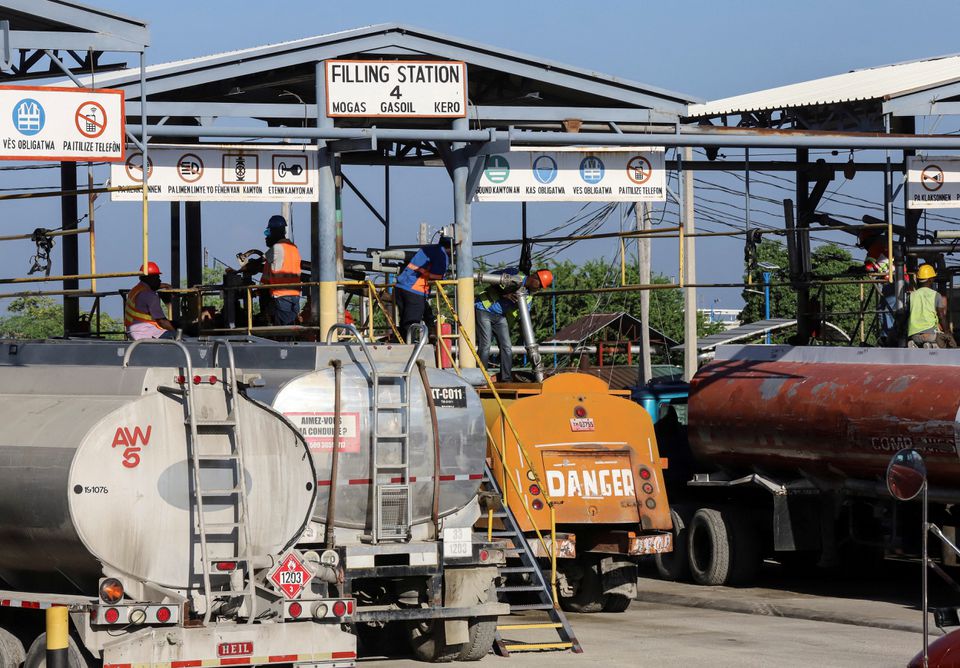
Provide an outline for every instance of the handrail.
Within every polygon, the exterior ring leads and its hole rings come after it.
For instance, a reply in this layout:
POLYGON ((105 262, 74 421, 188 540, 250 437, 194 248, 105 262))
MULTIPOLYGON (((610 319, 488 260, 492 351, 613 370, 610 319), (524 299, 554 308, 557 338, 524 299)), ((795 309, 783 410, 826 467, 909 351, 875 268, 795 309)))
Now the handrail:
POLYGON ((359 344, 364 355, 370 367, 371 374, 376 374, 376 368, 372 356, 366 343, 360 335, 358 330, 354 325, 342 323, 336 323, 329 328, 326 337, 326 345, 333 345, 333 336, 336 331, 345 331, 354 336, 359 344))
POLYGON ((131 342, 128 346, 125 352, 122 364, 123 368, 128 368, 130 359, 134 350, 143 345, 172 345, 178 347, 184 355, 186 364, 185 367, 188 377, 192 377, 192 361, 190 353, 186 346, 181 341, 170 339, 162 339, 157 338, 153 339, 141 339, 131 342))
POLYGON ((425 324, 421 323, 415 323, 410 326, 420 332, 420 336, 415 348, 407 362, 404 368, 404 373, 411 373, 413 368, 423 349, 428 339, 428 330, 425 324))

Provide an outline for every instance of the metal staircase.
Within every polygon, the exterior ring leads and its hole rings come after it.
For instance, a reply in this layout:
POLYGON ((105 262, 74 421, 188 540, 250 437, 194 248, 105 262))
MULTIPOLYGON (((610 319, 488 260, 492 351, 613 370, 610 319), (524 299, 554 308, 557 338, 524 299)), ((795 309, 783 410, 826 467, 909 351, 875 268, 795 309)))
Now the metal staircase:
POLYGON ((234 353, 231 343, 214 339, 212 366, 218 367, 218 354, 221 347, 227 350, 227 364, 223 370, 223 377, 210 381, 209 393, 218 382, 223 391, 225 417, 218 419, 200 419, 196 404, 196 395, 204 379, 194 374, 189 350, 180 341, 155 339, 136 341, 129 346, 124 357, 124 366, 128 365, 133 349, 144 343, 165 344, 177 347, 183 355, 185 375, 177 388, 165 388, 184 397, 184 423, 187 427, 188 447, 192 486, 192 497, 195 521, 192 540, 200 549, 200 566, 199 581, 201 592, 206 602, 203 621, 209 624, 215 598, 243 598, 246 603, 246 623, 252 623, 256 616, 256 586, 249 528, 249 509, 245 477, 243 438, 240 416, 242 401, 239 391, 234 353), (207 522, 205 506, 214 498, 217 506, 233 506, 233 522, 207 522), (238 589, 234 577, 230 578, 230 588, 213 590, 211 577, 230 575, 235 570, 243 573, 243 585, 238 589), (204 487, 204 471, 215 471, 218 477, 228 477, 231 481, 226 487, 204 487), (204 449, 211 442, 223 442, 223 435, 229 444, 229 453, 204 449), (226 554, 211 555, 212 545, 230 547, 226 554), (217 435, 221 438, 204 438, 217 435))
POLYGON ((427 328, 421 324, 413 325, 420 332, 420 338, 405 366, 399 371, 384 371, 378 368, 370 353, 366 343, 353 325, 336 324, 327 333, 327 344, 332 343, 334 333, 339 330, 347 332, 356 338, 369 367, 369 381, 372 395, 371 464, 374 493, 372 543, 403 541, 409 539, 412 514, 410 472, 410 415, 411 379, 414 367, 427 340, 427 328), (385 425, 395 421, 395 430, 384 430, 385 425))
MULTIPOLYGON (((514 623, 498 624, 494 644, 495 651, 502 656, 509 656, 510 652, 524 651, 565 650, 580 653, 582 649, 565 615, 553 599, 550 585, 539 566, 528 541, 520 529, 512 512, 505 504, 500 509, 493 512, 492 517, 500 520, 504 529, 491 531, 493 537, 511 541, 512 547, 507 550, 508 559, 506 566, 499 569, 502 585, 497 587, 498 598, 509 603, 511 615, 522 614, 524 618, 540 614, 541 619, 514 623), (503 632, 554 630, 561 640, 552 642, 511 640, 504 639, 503 632)), ((483 484, 493 497, 501 499, 505 498, 489 467, 485 463, 483 484)))

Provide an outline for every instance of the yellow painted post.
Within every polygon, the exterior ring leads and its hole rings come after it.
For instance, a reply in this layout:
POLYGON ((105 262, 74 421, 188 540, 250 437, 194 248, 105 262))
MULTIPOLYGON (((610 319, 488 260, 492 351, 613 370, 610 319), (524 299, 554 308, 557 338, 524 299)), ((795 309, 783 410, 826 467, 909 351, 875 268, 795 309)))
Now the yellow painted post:
MULTIPOLYGON (((458 353, 467 349, 467 342, 466 337, 473 335, 476 329, 475 324, 475 309, 474 280, 472 276, 457 279, 456 285, 458 322, 460 335, 458 339, 458 353)), ((477 364, 473 356, 459 354, 461 368, 476 368, 477 364)))
POLYGON ((68 608, 61 606, 47 608, 45 617, 46 623, 46 668, 67 668, 68 664, 69 630, 69 613, 68 608))
POLYGON ((327 332, 337 323, 337 284, 335 280, 330 281, 320 281, 319 286, 320 301, 319 308, 320 321, 319 321, 321 338, 325 337, 327 332))

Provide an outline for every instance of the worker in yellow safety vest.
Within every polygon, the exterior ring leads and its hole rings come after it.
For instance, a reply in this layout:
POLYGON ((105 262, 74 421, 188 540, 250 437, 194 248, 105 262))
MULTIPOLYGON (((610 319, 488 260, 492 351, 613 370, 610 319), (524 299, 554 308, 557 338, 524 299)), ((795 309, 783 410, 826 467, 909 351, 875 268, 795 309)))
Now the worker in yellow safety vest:
MULTIPOLYGON (((516 319, 519 298, 518 287, 509 288, 490 284, 481 294, 475 303, 475 312, 478 355, 484 367, 488 367, 492 338, 496 338, 499 349, 500 367, 497 379, 501 382, 512 382, 512 343, 510 333, 510 327, 516 319)), ((525 298, 528 306, 531 302, 529 295, 550 286, 553 281, 553 273, 547 269, 541 269, 525 277, 515 268, 511 267, 496 273, 521 277, 528 294, 525 298)))
MULTIPOLYGON (((282 215, 274 215, 269 220, 264 233, 269 248, 265 254, 261 280, 261 284, 266 286, 288 284, 301 282, 301 255, 296 245, 286 237, 287 223, 282 215)), ((265 312, 273 325, 286 326, 294 325, 300 312, 301 287, 277 287, 268 289, 270 298, 265 312)))
POLYGON ((947 315, 947 304, 946 297, 931 288, 937 272, 930 264, 924 264, 918 268, 917 276, 919 283, 918 288, 911 293, 909 305, 908 338, 918 347, 956 348, 956 343, 951 333, 947 315))
POLYGON ((161 272, 159 266, 152 261, 145 266, 140 267, 139 283, 130 290, 125 298, 124 317, 124 325, 127 336, 134 340, 152 338, 172 339, 175 335, 175 328, 164 311, 157 290, 164 286, 161 281, 161 272))

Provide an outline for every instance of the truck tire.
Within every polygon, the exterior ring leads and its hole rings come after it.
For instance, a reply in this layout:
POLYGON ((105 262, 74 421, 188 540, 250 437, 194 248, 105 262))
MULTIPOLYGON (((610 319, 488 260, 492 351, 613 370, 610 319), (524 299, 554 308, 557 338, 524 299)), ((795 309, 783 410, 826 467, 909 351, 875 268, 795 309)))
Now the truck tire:
POLYGON ((720 511, 710 508, 700 508, 693 516, 688 531, 688 548, 690 572, 695 582, 700 585, 715 586, 725 584, 730 574, 731 565, 730 552, 730 536, 720 511))
POLYGON ((586 613, 597 613, 603 611, 606 598, 603 593, 601 576, 599 572, 599 565, 597 561, 578 558, 578 564, 581 574, 575 595, 570 597, 560 596, 560 606, 565 612, 586 613))
POLYGON ((18 638, 4 629, 0 628, 0 668, 19 668, 25 659, 25 653, 23 645, 18 638))
POLYGON ((608 594, 604 596, 603 609, 604 612, 613 613, 621 613, 626 611, 629 607, 633 599, 627 596, 619 594, 608 594))
MULTIPOLYGON (((23 664, 24 668, 46 668, 46 634, 42 632, 31 645, 27 653, 23 664)), ((88 668, 88 664, 83 654, 71 636, 69 639, 67 663, 68 668, 88 668)))
POLYGON ((673 551, 668 553, 658 553, 655 557, 656 568, 661 579, 680 582, 689 581, 690 577, 689 554, 687 536, 687 530, 691 519, 689 509, 672 506, 671 511, 673 542, 673 551))
POLYGON ((407 627, 411 649, 416 659, 427 662, 436 663, 443 663, 452 661, 458 658, 464 646, 463 644, 448 645, 445 641, 444 625, 442 620, 412 620, 407 627))
POLYGON ((481 617, 469 619, 469 641, 463 645, 458 657, 458 661, 478 661, 484 658, 492 650, 497 628, 497 617, 481 617))

